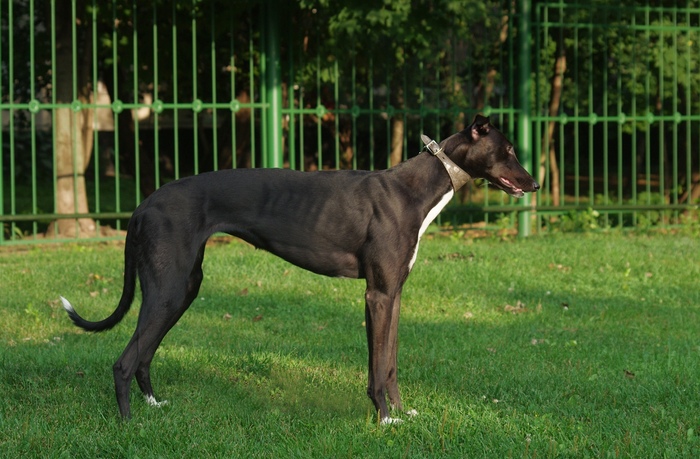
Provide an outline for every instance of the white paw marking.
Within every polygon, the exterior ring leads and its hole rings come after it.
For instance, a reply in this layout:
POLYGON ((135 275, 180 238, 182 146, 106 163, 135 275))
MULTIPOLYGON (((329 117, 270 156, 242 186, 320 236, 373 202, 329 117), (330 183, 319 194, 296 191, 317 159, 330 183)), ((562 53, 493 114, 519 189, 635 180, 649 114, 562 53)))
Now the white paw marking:
POLYGON ((165 400, 158 402, 154 396, 152 395, 147 395, 149 396, 145 396, 146 401, 149 405, 160 408, 161 407, 170 403, 166 400, 165 400))
POLYGON ((64 297, 60 296, 60 299, 65 310, 69 312, 74 312, 74 309, 70 302, 66 299, 64 297))
MULTIPOLYGON (((386 417, 381 419, 381 425, 401 424, 405 421, 399 418, 386 417)), ((409 410, 404 413, 410 418, 412 418, 418 415, 418 414, 417 410, 413 409, 409 410)))
POLYGON ((381 425, 383 425, 398 424, 403 423, 403 420, 398 418, 397 418, 386 417, 381 419, 381 425))

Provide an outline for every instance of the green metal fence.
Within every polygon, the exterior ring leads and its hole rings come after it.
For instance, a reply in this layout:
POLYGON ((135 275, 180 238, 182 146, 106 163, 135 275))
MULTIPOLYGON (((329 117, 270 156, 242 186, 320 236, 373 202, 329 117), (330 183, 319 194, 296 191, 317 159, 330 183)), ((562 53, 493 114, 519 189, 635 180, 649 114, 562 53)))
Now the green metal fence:
POLYGON ((695 1, 681 7, 582 5, 571 2, 517 2, 483 2, 484 10, 468 10, 474 24, 455 13, 453 22, 420 25, 431 30, 425 43, 392 40, 380 29, 345 35, 331 24, 340 14, 287 2, 149 1, 65 1, 3 0, 0 6, 0 244, 83 237, 120 238, 130 213, 147 194, 166 182, 190 174, 230 167, 289 167, 302 170, 346 168, 383 169, 419 152, 421 132, 441 139, 466 125, 477 112, 487 114, 516 144, 522 162, 542 180, 544 190, 526 200, 517 200, 473 182, 443 213, 442 222, 471 228, 518 227, 521 233, 608 226, 675 225, 697 213, 700 184, 699 10, 695 1))
POLYGON ((553 213, 587 210, 577 223, 574 213, 569 213, 569 225, 666 225, 678 223, 697 207, 700 190, 699 164, 700 114, 700 9, 693 7, 675 8, 617 4, 600 5, 593 8, 588 4, 569 2, 538 3, 532 20, 537 31, 535 38, 535 81, 533 126, 537 153, 542 161, 535 168, 547 187, 538 197, 537 214, 546 223, 553 213), (554 84, 561 86, 553 91, 554 84))

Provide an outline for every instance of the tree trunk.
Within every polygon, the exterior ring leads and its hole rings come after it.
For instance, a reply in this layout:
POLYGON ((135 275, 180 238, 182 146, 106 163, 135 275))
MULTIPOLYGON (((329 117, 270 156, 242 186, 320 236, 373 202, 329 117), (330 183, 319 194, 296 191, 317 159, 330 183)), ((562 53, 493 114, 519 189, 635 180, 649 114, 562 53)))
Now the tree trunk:
MULTIPOLYGON (((56 175, 57 179, 56 212, 60 214, 80 214, 89 212, 84 172, 88 164, 92 150, 92 123, 87 110, 75 113, 69 108, 56 109, 56 123, 54 127, 56 134, 56 175)), ((52 223, 47 231, 47 235, 51 236, 72 237, 82 237, 95 236, 96 226, 94 220, 87 218, 78 219, 59 219, 52 223)))
MULTIPOLYGON (((691 178, 691 182, 687 184, 687 188, 684 192, 679 198, 678 202, 681 204, 692 204, 699 200, 700 200, 700 172, 693 172, 691 178)), ((689 213, 687 209, 684 213, 685 214, 689 213)))
POLYGON ((390 166, 392 167, 400 163, 403 158, 403 154, 404 124, 404 119, 400 116, 396 116, 392 118, 392 134, 391 143, 390 166))
MULTIPOLYGON (((405 123, 402 115, 396 115, 392 117, 391 126, 391 141, 390 166, 392 167, 400 163, 403 159, 403 148, 405 128, 405 123)), ((403 108, 404 104, 404 100, 403 89, 397 88, 393 95, 393 105, 398 108, 403 108)))
MULTIPOLYGON (((539 182, 542 184, 545 178, 547 157, 549 157, 549 166, 550 172, 552 204, 555 206, 560 206, 560 186, 559 171, 554 144, 554 134, 557 123, 553 120, 549 120, 547 130, 546 139, 542 146, 542 151, 540 155, 539 182)), ((554 73, 552 80, 549 110, 549 116, 554 117, 559 113, 563 84, 563 76, 566 70, 566 55, 562 47, 558 56, 555 62, 554 73)))
MULTIPOLYGON (((84 173, 89 163, 93 147, 93 118, 91 109, 83 109, 76 112, 69 108, 56 108, 55 113, 55 143, 57 191, 55 207, 57 214, 82 214, 89 213, 84 173)), ((69 5, 60 2, 56 7, 56 61, 53 66, 56 73, 56 85, 54 89, 58 103, 71 103, 75 100, 85 103, 92 102, 92 92, 89 82, 91 51, 85 47, 89 45, 89 40, 79 39, 77 57, 77 75, 73 74, 72 28, 74 22, 69 5), (73 94, 73 78, 77 79, 78 94, 73 94)), ((91 218, 68 219, 57 219, 47 230, 47 236, 72 237, 80 237, 95 236, 96 224, 91 218)), ((77 11, 84 11, 82 2, 78 2, 77 11)), ((82 32, 78 30, 77 37, 83 37, 82 32)))
POLYGON ((692 175, 694 179, 690 191, 690 197, 688 201, 689 203, 693 203, 700 199, 700 173, 696 173, 692 175))

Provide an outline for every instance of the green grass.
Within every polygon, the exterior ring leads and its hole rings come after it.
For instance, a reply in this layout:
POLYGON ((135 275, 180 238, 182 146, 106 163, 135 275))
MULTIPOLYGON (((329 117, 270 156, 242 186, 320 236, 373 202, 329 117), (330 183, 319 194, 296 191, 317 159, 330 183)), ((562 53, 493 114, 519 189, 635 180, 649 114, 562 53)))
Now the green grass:
POLYGON ((81 314, 95 320, 111 313, 121 293, 122 248, 120 244, 67 245, 0 249, 0 395, 0 454, 4 457, 460 457, 700 457, 700 239, 677 235, 635 236, 580 234, 529 238, 510 242, 439 237, 423 241, 417 265, 405 288, 400 333, 399 377, 404 404, 420 414, 400 425, 380 426, 366 394, 366 355, 362 282, 318 277, 238 242, 215 244, 207 249, 204 283, 199 297, 162 343, 151 368, 157 397, 171 401, 161 409, 149 407, 132 385, 132 421, 123 423, 116 414, 111 367, 133 332, 139 308, 137 302, 122 324, 108 332, 91 336, 71 325, 57 301, 59 294, 69 298, 81 314))

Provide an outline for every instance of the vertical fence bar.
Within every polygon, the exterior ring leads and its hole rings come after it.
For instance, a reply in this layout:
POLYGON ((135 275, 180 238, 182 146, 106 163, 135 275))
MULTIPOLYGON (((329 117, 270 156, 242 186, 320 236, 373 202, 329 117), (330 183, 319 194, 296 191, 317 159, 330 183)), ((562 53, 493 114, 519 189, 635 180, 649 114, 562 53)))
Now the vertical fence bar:
MULTIPOLYGON (((665 165, 666 157, 665 159, 666 142, 664 137, 665 125, 665 121, 663 117, 664 113, 664 102, 663 97, 665 89, 664 69, 664 65, 660 62, 658 66, 658 72, 657 76, 658 82, 658 95, 659 101, 657 105, 659 118, 658 125, 658 177, 659 187, 658 185, 659 200, 665 197, 665 176, 666 170, 665 165)), ((658 33, 659 34, 657 59, 661 60, 664 53, 665 46, 664 45, 665 33, 662 28, 658 33)), ((664 19, 663 8, 661 8, 658 14, 658 22, 662 24, 664 19)))
MULTIPOLYGON (((119 66, 117 45, 118 41, 116 24, 117 22, 117 8, 116 1, 112 1, 112 48, 113 88, 114 98, 113 105, 114 127, 113 137, 114 147, 114 162, 115 170, 114 174, 115 182, 114 181, 115 208, 116 212, 121 212, 121 161, 119 131, 121 129, 128 129, 128 126, 121 126, 120 115, 122 107, 119 99, 120 93, 120 88, 118 70, 118 64, 119 66)), ((121 222, 117 219, 117 229, 121 229, 121 222)))
MULTIPOLYGON (((692 198, 694 189, 692 180, 693 176, 691 168, 692 163, 691 159, 692 157, 690 148, 688 148, 687 159, 688 157, 688 181, 689 185, 688 194, 688 204, 692 204, 693 202, 692 198)), ((690 92, 690 88, 692 88, 690 81, 691 70, 690 69, 690 65, 688 65, 688 79, 689 83, 688 96, 688 102, 691 99, 690 92)), ((688 145, 691 145, 692 122, 689 120, 688 139, 688 145)), ((700 144, 700 121, 696 124, 698 132, 695 145, 700 144)), ((700 167, 700 149, 697 149, 695 159, 696 163, 700 167)), ((688 58, 690 61, 691 49, 690 40, 688 40, 688 58)), ((695 23, 700 22, 700 12, 695 11, 696 16, 695 23)), ((695 183, 694 186, 700 187, 700 169, 698 172, 698 183, 695 183)), ((697 51, 700 47, 700 44, 694 42, 694 46, 697 51)), ((691 104, 688 103, 688 113, 691 114, 691 104)), ((688 23, 690 23, 690 12, 687 13, 688 23)), ((695 201, 700 204, 700 195, 695 201)))
POLYGON ((595 179, 594 170, 595 166, 594 159, 594 127, 596 116, 594 111, 595 105, 593 84, 595 77, 593 70, 593 43, 594 35, 593 24, 589 23, 587 29, 588 34, 587 39, 587 58, 585 66, 587 71, 587 81, 588 119, 587 121, 588 129, 588 202, 591 206, 594 201, 594 185, 595 179))
MULTIPOLYGON (((4 140, 2 121, 3 117, 3 110, 0 108, 0 216, 4 216, 5 212, 4 199, 4 140)), ((0 222, 0 245, 5 241, 5 224, 0 222)), ((3 47, 3 39, 2 30, 0 27, 0 62, 3 62, 3 55, 2 51, 3 47)), ((3 79, 0 73, 0 101, 2 100, 3 88, 3 79)), ((0 5, 0 24, 2 23, 3 11, 2 5, 0 5)), ((8 36, 12 34, 12 30, 8 27, 8 36)))
POLYGON ((418 105, 420 115, 419 118, 419 134, 425 134, 423 133, 430 134, 425 132, 424 113, 425 108, 424 105, 425 98, 424 81, 424 64, 423 60, 419 60, 418 66, 419 78, 418 77, 419 84, 418 105))
POLYGON ((267 67, 268 63, 267 50, 267 36, 268 32, 266 28, 268 23, 268 18, 265 17, 269 6, 265 3, 259 7, 258 14, 258 20, 260 32, 259 37, 260 58, 258 63, 260 75, 260 99, 261 105, 260 118, 260 129, 261 167, 264 168, 268 167, 267 161, 268 147, 268 137, 267 132, 268 128, 269 106, 267 98, 268 94, 267 87, 267 67))
MULTIPOLYGON (((77 44, 78 40, 77 21, 77 1, 73 0, 71 6, 71 50, 72 91, 72 99, 71 103, 78 100, 79 96, 78 83, 78 53, 77 44)), ((78 134, 77 132, 78 126, 77 117, 79 112, 71 108, 71 139, 73 182, 73 208, 74 212, 78 212, 79 206, 79 191, 78 186, 79 180, 79 176, 82 172, 78 172, 78 156, 77 145, 78 134)), ((76 238, 80 233, 80 224, 78 219, 74 219, 76 238)))
MULTIPOLYGON (((637 159, 638 142, 637 135, 637 122, 634 118, 631 122, 632 129, 631 140, 631 152, 630 156, 631 170, 630 176, 631 182, 631 201, 635 206, 638 202, 637 191, 638 182, 637 159)), ((637 81, 637 62, 636 47, 632 48, 632 66, 631 75, 632 81, 637 81)), ((630 111, 633 117, 638 116, 637 97, 634 93, 631 98, 631 107, 630 111)), ((632 17, 632 31, 633 35, 637 29, 636 19, 637 15, 633 12, 632 17)), ((632 221, 635 226, 637 223, 637 212, 632 212, 632 221)))
MULTIPOLYGON (((31 130, 30 134, 31 142, 31 177, 32 209, 31 211, 33 215, 37 215, 37 165, 36 150, 37 146, 36 137, 36 112, 30 109, 30 124, 31 130)), ((34 11, 34 0, 30 0, 29 7, 29 16, 33 19, 29 21, 30 29, 30 47, 29 56, 30 66, 30 93, 29 98, 33 101, 36 96, 35 79, 35 40, 34 11)), ((32 223, 32 236, 35 240, 38 230, 38 223, 35 219, 32 223)))
MULTIPOLYGON (((304 114, 300 111, 298 114, 298 121, 299 153, 298 151, 299 159, 299 170, 304 171, 306 167, 304 155, 305 149, 305 142, 306 138, 304 128, 304 114)), ((303 88, 300 84, 298 95, 298 107, 301 111, 305 106, 305 94, 303 88)), ((303 52, 299 54, 303 55, 303 52)), ((296 115, 294 117, 296 120, 296 115)))
MULTIPOLYGON (((687 83, 687 87, 685 91, 686 123, 686 139, 685 144, 686 156, 685 160, 686 166, 686 190, 687 200, 686 204, 692 204, 692 191, 693 187, 692 174, 692 161, 690 144, 692 146, 692 122, 690 119, 692 112, 691 97, 692 93, 691 62, 691 50, 692 46, 691 41, 692 32, 688 30, 686 38, 686 71, 685 80, 687 83)), ((686 16, 685 21, 686 25, 690 26, 691 22, 690 10, 686 10, 686 16)))
MULTIPOLYGON (((95 107, 93 110, 93 115, 92 119, 93 125, 93 177, 95 185, 94 198, 93 204, 95 213, 99 214, 101 211, 100 178, 100 149, 98 123, 97 124, 99 110, 95 107)), ((93 102, 97 103, 98 86, 97 61, 97 9, 96 0, 92 0, 91 22, 91 54, 92 70, 91 77, 93 92, 93 102)), ((100 229, 101 223, 99 219, 95 219, 97 234, 100 234, 100 229)))
MULTIPOLYGON (((334 132, 335 168, 339 170, 341 165, 340 144, 340 137, 339 133, 340 125, 340 117, 339 113, 335 112, 333 117, 334 123, 334 132)), ((336 109, 340 107, 339 92, 339 78, 340 80, 338 60, 336 57, 333 64, 334 86, 333 96, 334 100, 333 108, 336 109)))
MULTIPOLYGON (((10 162, 9 160, 10 173, 10 211, 11 215, 16 215, 16 183, 15 172, 16 168, 15 161, 15 115, 13 107, 11 105, 8 111, 9 131, 9 140, 10 144, 9 148, 10 162)), ((14 14, 13 7, 14 1, 8 1, 8 63, 8 100, 11 101, 14 99, 15 88, 14 84, 15 80, 14 73, 14 34, 12 33, 14 26, 14 14)), ((16 229, 15 222, 10 223, 10 231, 11 239, 15 239, 16 229)))
MULTIPOLYGON (((523 0, 519 3, 518 38, 520 46, 519 51, 519 74, 518 121, 518 150, 521 161, 528 169, 532 170, 531 137, 530 108, 530 70, 531 66, 530 55, 530 0, 523 0)), ((524 210, 519 213, 519 220, 518 233, 520 237, 530 236, 531 230, 530 210, 524 210)), ((531 200, 527 193, 521 201, 524 209, 529 209, 531 200)))
POLYGON ((154 186, 156 189, 160 187, 160 171, 159 162, 160 140, 160 119, 162 108, 160 97, 158 47, 159 43, 158 36, 158 25, 157 12, 158 4, 154 2, 153 7, 153 24, 153 79, 154 103, 158 101, 157 108, 153 114, 154 118, 153 127, 154 145, 153 152, 154 186))
MULTIPOLYGON (((195 175, 199 173, 199 127, 201 108, 201 102, 198 98, 198 64, 197 29, 197 20, 195 11, 193 11, 191 21, 191 32, 192 60, 191 64, 192 76, 192 103, 191 107, 193 143, 193 171, 195 175)), ((193 10, 197 1, 193 0, 193 10)))
POLYGON ((322 105, 321 96, 322 89, 321 87, 320 44, 320 39, 318 30, 317 28, 315 37, 316 43, 316 83, 315 91, 316 97, 315 106, 317 110, 316 113, 316 140, 317 162, 317 168, 322 170, 323 164, 322 133, 322 119, 323 115, 321 109, 322 105))
MULTIPOLYGON (((576 102, 573 109, 574 115, 574 134, 573 138, 577 140, 574 143, 574 204, 580 205, 580 143, 578 140, 580 137, 580 106, 576 102)), ((579 89, 580 76, 579 67, 579 48, 580 44, 579 35, 579 29, 577 26, 574 30, 573 48, 574 54, 573 61, 573 71, 574 99, 578 101, 581 96, 579 89)))
MULTIPOLYGON (((603 201, 606 205, 610 202, 609 197, 610 193, 609 146, 609 125, 608 121, 609 109, 609 98, 608 94, 609 80, 609 75, 608 66, 603 66, 602 99, 603 131, 602 135, 603 139, 603 201)), ((604 58, 604 62, 610 62, 609 57, 609 43, 607 33, 606 34, 606 45, 603 50, 604 58)), ((603 215, 605 227, 609 221, 609 213, 603 215)), ((596 204, 594 195, 591 205, 596 204)), ((606 21, 611 18, 606 14, 606 21)), ((593 35, 590 40, 593 41, 593 35)), ((592 172, 592 177, 594 176, 592 172)))
MULTIPOLYGON (((566 177, 567 167, 565 156, 565 142, 566 136, 565 127, 566 121, 562 120, 559 124, 559 156, 560 154, 559 163, 559 200, 560 204, 565 204, 566 177)), ((560 23, 565 16, 565 11, 563 5, 559 5, 558 16, 560 23)), ((559 37, 561 45, 565 47, 563 24, 559 30, 559 37)), ((564 102, 560 102, 560 112, 564 112, 561 108, 564 102)), ((562 85, 564 85, 564 75, 562 75, 562 85)))
POLYGON ((283 164, 282 139, 282 112, 281 75, 279 29, 279 4, 275 1, 265 2, 265 9, 263 33, 265 37, 265 57, 266 63, 265 68, 266 100, 268 104, 266 112, 267 136, 267 149, 265 153, 267 160, 267 167, 280 168, 283 164))
MULTIPOLYGON (((248 33, 249 37, 248 47, 249 55, 249 74, 250 100, 252 101, 256 100, 256 91, 254 73, 252 70, 255 67, 253 29, 252 24, 250 24, 248 33)), ((256 134, 256 125, 255 120, 257 115, 255 107, 251 107, 250 114, 251 124, 250 122, 251 165, 252 169, 256 167, 256 149, 257 145, 256 134)), ((252 17, 252 11, 249 11, 249 17, 252 17)))
POLYGON ((177 37, 178 33, 177 2, 172 3, 172 25, 171 29, 172 49, 172 65, 173 69, 172 73, 173 77, 172 89, 173 105, 173 139, 174 161, 174 167, 175 179, 180 179, 180 163, 179 140, 179 108, 178 104, 179 100, 179 84, 177 37))
POLYGON ((352 168, 357 170, 357 120, 359 112, 357 108, 357 90, 356 81, 357 77, 356 70, 356 47, 353 45, 352 59, 351 80, 352 82, 351 87, 352 109, 352 145, 353 149, 352 168))
MULTIPOLYGON (((618 184, 617 189, 617 204, 623 205, 623 194, 624 166, 623 159, 624 155, 623 130, 625 119, 622 101, 622 78, 618 70, 615 77, 616 91, 616 115, 618 122, 616 123, 617 129, 617 180, 618 184)), ((619 47, 613 46, 613 52, 622 54, 621 42, 623 43, 626 37, 624 32, 621 32, 622 40, 619 40, 619 47)), ((623 226, 624 212, 618 213, 618 225, 620 228, 623 226)), ((618 10, 616 19, 619 23, 621 20, 621 11, 618 10)), ((634 180, 631 176, 628 180, 634 180)))
MULTIPOLYGON (((51 84, 54 89, 56 86, 56 10, 56 0, 51 0, 50 11, 51 33, 51 84)), ((52 108, 51 113, 52 127, 56 125, 57 116, 56 115, 56 99, 57 101, 56 91, 51 91, 51 102, 52 108)), ((54 206, 54 214, 56 210, 56 197, 58 194, 58 184, 57 173, 52 174, 52 186, 54 206)), ((51 145, 56 145, 56 129, 51 128, 51 145)), ((57 171, 57 158, 55 152, 52 156, 52 170, 57 171)), ((58 234, 58 225, 54 225, 54 234, 58 234)))
MULTIPOLYGON (((673 62, 673 100, 671 104, 673 115, 675 119, 672 130, 673 133, 672 142, 671 175, 671 187, 670 200, 671 204, 678 204, 678 128, 680 125, 680 114, 678 111, 678 61, 682 58, 678 54, 678 32, 673 32, 672 46, 672 55, 677 57, 673 62)), ((676 27, 678 27, 678 11, 674 8, 671 13, 673 20, 670 22, 676 27)), ((678 211, 676 210, 673 215, 678 218, 678 211)))
MULTIPOLYGON (((237 103, 236 98, 238 95, 236 92, 236 38, 235 34, 231 32, 229 42, 229 63, 231 79, 229 83, 231 86, 231 168, 234 169, 238 166, 238 150, 236 147, 237 134, 236 127, 236 117, 240 108, 237 103)), ((232 32, 234 29, 234 17, 232 12, 228 22, 232 32)))
MULTIPOLYGON (((651 163, 650 159, 652 154, 651 147, 651 130, 654 118, 651 101, 651 71, 648 57, 646 60, 645 85, 645 92, 647 121, 645 127, 645 190, 646 198, 645 200, 647 205, 651 205, 651 163)), ((652 49, 651 40, 650 25, 651 21, 650 14, 650 9, 648 5, 645 9, 645 17, 644 26, 647 49, 652 49)), ((650 218, 650 212, 647 212, 647 218, 650 218)))
MULTIPOLYGON (((210 47, 209 51, 211 54, 210 60, 211 82, 212 87, 211 92, 212 103, 217 104, 217 85, 216 52, 216 23, 214 20, 214 2, 212 2, 210 12, 210 24, 209 26, 211 30, 210 39, 210 47)), ((212 108, 212 146, 211 150, 212 154, 212 166, 213 170, 218 170, 218 108, 212 108)))
POLYGON ((370 150, 369 154, 370 166, 370 170, 375 170, 375 148, 374 125, 374 90, 373 92, 374 84, 374 59, 371 55, 369 59, 368 83, 367 87, 369 103, 369 140, 370 150))
POLYGON ((295 95, 296 81, 294 61, 295 57, 294 50, 295 50, 294 41, 294 37, 292 32, 293 28, 289 28, 288 48, 287 53, 287 59, 289 63, 287 104, 289 111, 288 137, 287 141, 288 147, 288 156, 289 166, 292 170, 297 168, 296 161, 297 152, 296 147, 297 135, 296 130, 297 128, 295 106, 295 95))
POLYGON ((392 138, 393 134, 392 129, 392 117, 389 111, 391 104, 392 91, 391 90, 391 72, 387 71, 383 71, 386 75, 386 89, 387 87, 384 109, 387 116, 385 125, 386 133, 386 147, 385 149, 387 153, 385 163, 383 168, 387 169, 391 167, 392 143, 392 138))
MULTIPOLYGON (((138 22, 139 14, 137 1, 133 0, 132 7, 133 15, 132 44, 133 66, 132 64, 133 71, 130 73, 133 80, 132 93, 133 91, 133 105, 139 105, 139 81, 138 74, 140 65, 139 64, 138 51, 139 47, 138 22)), ((132 119, 134 132, 134 141, 133 145, 134 153, 134 174, 136 202, 140 202, 141 179, 140 160, 141 153, 140 142, 140 107, 130 111, 132 119)))
MULTIPOLYGON (((536 33, 535 50, 535 89, 535 113, 539 113, 544 110, 546 105, 542 99, 540 88, 547 67, 541 66, 542 50, 547 49, 547 45, 549 40, 549 9, 545 4, 543 18, 539 17, 541 8, 536 8, 535 17, 536 24, 540 27, 541 33, 536 33), (542 24, 538 23, 542 20, 542 24)), ((541 168, 539 159, 536 163, 535 172, 537 173, 536 180, 542 180, 543 187, 542 191, 547 191, 547 195, 541 195, 534 198, 541 204, 550 205, 552 188, 548 175, 549 167, 545 167, 545 173, 544 177, 539 176, 541 168)), ((534 123, 535 127, 535 145, 542 145, 542 142, 548 142, 547 129, 548 120, 539 120, 534 123)), ((541 153, 537 151, 536 156, 541 153)), ((546 151, 547 146, 543 147, 546 151)), ((546 159, 550 158, 547 154, 546 159)))
POLYGON ((402 90, 404 104, 403 109, 404 109, 403 116, 404 129, 403 134, 403 144, 402 161, 408 159, 409 137, 409 132, 408 125, 409 127, 408 113, 410 109, 410 102, 408 88, 408 82, 407 67, 404 61, 404 64, 402 74, 403 89, 402 90))

